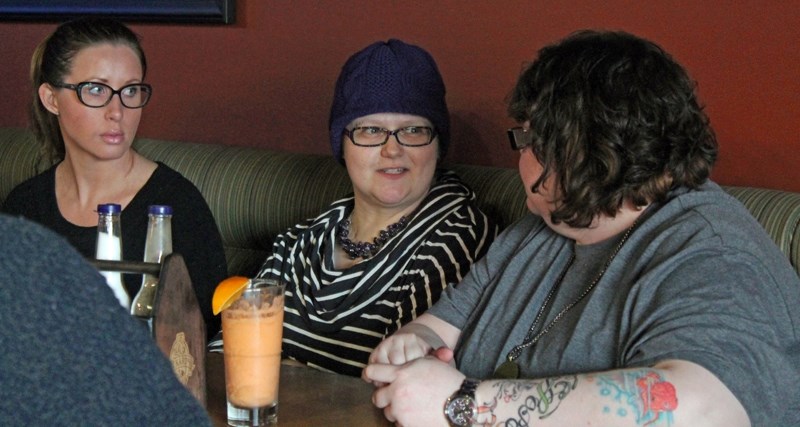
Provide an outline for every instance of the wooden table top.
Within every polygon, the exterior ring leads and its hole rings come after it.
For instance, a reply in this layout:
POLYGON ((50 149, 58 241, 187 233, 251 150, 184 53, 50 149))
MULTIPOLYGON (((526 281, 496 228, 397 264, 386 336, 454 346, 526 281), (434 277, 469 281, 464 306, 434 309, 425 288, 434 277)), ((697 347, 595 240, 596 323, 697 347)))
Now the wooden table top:
MULTIPOLYGON (((391 426, 380 410, 372 405, 371 398, 373 387, 359 378, 329 373, 310 368, 284 364, 281 368, 278 417, 280 426, 291 426, 344 425, 356 427, 391 426)), ((223 356, 219 353, 208 353, 206 359, 207 407, 214 426, 227 426, 226 415, 226 400, 223 356)))

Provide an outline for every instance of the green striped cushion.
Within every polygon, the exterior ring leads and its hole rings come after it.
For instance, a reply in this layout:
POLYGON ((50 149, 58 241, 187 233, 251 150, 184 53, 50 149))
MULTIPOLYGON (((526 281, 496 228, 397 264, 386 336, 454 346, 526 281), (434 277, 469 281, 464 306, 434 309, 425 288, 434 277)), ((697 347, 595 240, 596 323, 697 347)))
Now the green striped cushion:
POLYGON ((4 200, 10 191, 17 185, 23 181, 35 175, 36 171, 37 162, 40 157, 39 144, 34 141, 32 133, 27 130, 11 128, 0 128, 0 204, 4 200))
POLYGON ((447 167, 453 170, 475 191, 479 206, 484 213, 498 221, 503 229, 529 212, 526 206, 526 196, 517 169, 467 165, 451 165, 447 167))
POLYGON ((352 191, 345 169, 328 156, 286 153, 254 148, 211 145, 142 139, 135 144, 138 151, 149 158, 161 161, 180 172, 195 184, 203 194, 217 221, 229 259, 229 271, 233 274, 252 274, 266 257, 275 236, 300 221, 315 216, 334 200, 352 191))
MULTIPOLYGON (((304 219, 317 216, 329 203, 353 191, 345 169, 329 156, 278 152, 265 149, 147 139, 136 140, 135 147, 146 157, 165 163, 194 182, 206 199, 218 223, 228 259, 230 274, 253 275, 269 252, 274 236, 304 219)), ((800 274, 800 193, 744 187, 724 187, 726 191, 738 198, 762 225, 800 274)), ((468 165, 448 165, 476 192, 479 207, 505 227, 526 214, 525 195, 516 169, 468 165)), ((0 127, 0 203, 14 186, 35 174, 39 148, 27 130, 0 127)))

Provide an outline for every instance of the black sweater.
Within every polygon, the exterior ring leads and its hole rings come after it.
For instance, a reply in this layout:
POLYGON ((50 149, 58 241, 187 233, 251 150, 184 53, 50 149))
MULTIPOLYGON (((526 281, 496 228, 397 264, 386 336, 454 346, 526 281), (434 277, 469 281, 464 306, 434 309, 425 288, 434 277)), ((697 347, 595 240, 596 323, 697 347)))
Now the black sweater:
MULTIPOLYGON (((219 318, 212 315, 211 300, 216 285, 227 276, 227 266, 219 232, 210 210, 198 189, 189 181, 177 172, 160 162, 153 174, 122 212, 121 219, 123 250, 123 259, 131 261, 143 260, 148 217, 147 210, 150 205, 170 205, 173 209, 172 227, 173 251, 182 255, 186 263, 209 336, 213 336, 219 329, 219 318)), ((58 208, 55 192, 55 167, 20 184, 10 193, 3 206, 3 212, 13 215, 20 215, 44 225, 66 238, 84 257, 95 258, 97 233, 96 226, 83 227, 72 224, 63 217, 58 208)), ((131 275, 124 276, 124 285, 132 301, 141 284, 141 275, 131 275)))

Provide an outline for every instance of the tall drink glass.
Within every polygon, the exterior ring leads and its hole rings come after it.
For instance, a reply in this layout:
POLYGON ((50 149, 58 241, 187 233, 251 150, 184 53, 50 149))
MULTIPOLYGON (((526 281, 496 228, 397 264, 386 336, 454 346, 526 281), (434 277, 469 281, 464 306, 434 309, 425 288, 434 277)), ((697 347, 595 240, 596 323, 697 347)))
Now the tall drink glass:
POLYGON ((252 279, 250 285, 236 301, 222 312, 223 347, 228 408, 228 424, 232 426, 269 426, 277 424, 278 396, 281 356, 281 347, 285 283, 272 279, 252 279))

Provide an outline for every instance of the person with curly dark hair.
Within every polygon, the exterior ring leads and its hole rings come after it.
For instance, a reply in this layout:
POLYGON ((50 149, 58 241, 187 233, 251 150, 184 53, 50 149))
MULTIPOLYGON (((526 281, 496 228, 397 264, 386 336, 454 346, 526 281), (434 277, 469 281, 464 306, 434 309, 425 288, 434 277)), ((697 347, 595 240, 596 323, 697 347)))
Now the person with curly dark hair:
POLYGON ((362 377, 378 386, 372 400, 390 419, 404 426, 533 425, 705 426, 798 425, 800 417, 796 391, 800 373, 800 280, 788 261, 745 207, 708 178, 719 150, 708 119, 695 95, 695 83, 671 56, 654 43, 623 32, 582 31, 539 51, 538 58, 523 71, 509 101, 509 114, 523 126, 508 130, 512 148, 519 151, 519 168, 531 214, 506 230, 459 285, 448 289, 430 310, 382 342, 372 354, 362 377))

